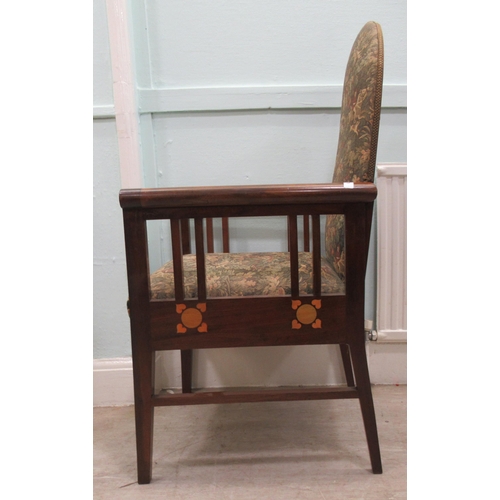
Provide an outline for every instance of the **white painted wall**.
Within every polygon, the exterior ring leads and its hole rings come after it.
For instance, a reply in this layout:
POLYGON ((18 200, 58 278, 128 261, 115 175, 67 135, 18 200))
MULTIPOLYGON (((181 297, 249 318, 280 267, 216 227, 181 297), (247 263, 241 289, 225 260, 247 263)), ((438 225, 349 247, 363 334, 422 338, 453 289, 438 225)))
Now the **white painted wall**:
MULTIPOLYGON (((375 20, 383 26, 385 44, 385 83, 378 160, 382 162, 406 162, 406 2, 402 0, 321 0, 219 0, 213 1, 135 0, 128 3, 136 82, 143 183, 146 187, 164 186, 313 182, 329 182, 332 176, 337 143, 341 86, 346 63, 354 37, 366 21, 375 20)), ((130 355, 129 327, 124 303, 126 292, 123 241, 118 203, 118 191, 123 183, 123 175, 120 171, 118 141, 113 117, 112 78, 105 0, 94 0, 95 29, 94 34, 94 116, 112 116, 95 120, 95 181, 96 191, 95 236, 95 299, 94 358, 123 358, 130 355)), ((338 354, 315 347, 300 352, 292 348, 252 349, 242 352, 233 350, 199 353, 195 382, 212 385, 229 383, 235 364, 244 368, 232 378, 234 383, 291 383, 302 376, 302 383, 337 383, 342 376, 329 366, 338 354), (318 366, 315 375, 310 370, 312 365, 318 366)), ((371 252, 367 279, 367 319, 375 319, 375 257, 371 252)), ((157 267, 169 254, 160 250, 162 226, 152 224, 152 267, 157 267)), ((239 229, 233 249, 274 245, 251 234, 251 242, 244 242, 245 231, 239 229)), ((170 365, 160 367, 161 380, 176 383, 177 357, 167 354, 170 365)))

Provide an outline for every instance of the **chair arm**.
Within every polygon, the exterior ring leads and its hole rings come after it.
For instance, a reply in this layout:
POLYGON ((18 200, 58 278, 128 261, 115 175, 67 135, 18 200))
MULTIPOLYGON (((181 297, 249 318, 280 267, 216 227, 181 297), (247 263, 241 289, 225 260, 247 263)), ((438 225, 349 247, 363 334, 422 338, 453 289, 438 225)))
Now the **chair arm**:
POLYGON ((266 185, 209 187, 169 188, 125 189, 120 191, 119 200, 122 208, 143 208, 147 209, 162 208, 176 208, 226 206, 270 205, 342 203, 357 202, 373 202, 377 195, 377 187, 372 183, 354 184, 352 188, 346 187, 342 184, 329 184, 266 185))

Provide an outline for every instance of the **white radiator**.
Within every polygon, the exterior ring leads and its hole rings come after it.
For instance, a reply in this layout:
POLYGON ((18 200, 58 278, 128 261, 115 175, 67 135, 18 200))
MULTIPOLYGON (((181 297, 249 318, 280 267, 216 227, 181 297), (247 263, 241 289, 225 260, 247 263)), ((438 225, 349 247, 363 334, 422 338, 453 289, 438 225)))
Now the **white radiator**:
POLYGON ((407 196, 407 164, 378 164, 377 169, 377 186, 378 190, 377 205, 377 342, 406 343, 407 339, 407 196))

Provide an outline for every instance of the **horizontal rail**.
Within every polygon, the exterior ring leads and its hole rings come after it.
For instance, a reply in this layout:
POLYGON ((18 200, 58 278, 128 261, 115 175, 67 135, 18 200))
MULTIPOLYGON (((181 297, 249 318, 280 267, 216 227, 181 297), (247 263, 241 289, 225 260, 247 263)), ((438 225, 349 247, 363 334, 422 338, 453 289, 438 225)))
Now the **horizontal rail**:
POLYGON ((161 393, 157 395, 153 396, 153 406, 166 406, 210 404, 240 403, 249 402, 290 401, 315 400, 342 399, 351 399, 360 397, 356 388, 340 386, 341 387, 332 387, 289 389, 246 390, 228 391, 201 392, 168 394, 161 393))
MULTIPOLYGON (((190 111, 251 110, 290 109, 340 109, 342 102, 343 84, 334 84, 332 85, 303 85, 259 86, 250 87, 246 86, 186 88, 141 88, 137 89, 139 109, 139 113, 170 113, 190 111)), ((407 108, 407 84, 383 84, 382 108, 407 108)))
POLYGON ((209 206, 176 207, 134 208, 125 208, 124 211, 136 212, 145 220, 157 220, 195 218, 213 219, 225 217, 233 218, 244 217, 257 217, 288 216, 292 215, 302 216, 306 212, 312 215, 346 214, 360 203, 365 205, 370 203, 361 202, 343 203, 330 202, 321 204, 320 203, 298 204, 245 205, 209 206))
POLYGON ((201 207, 226 206, 271 205, 336 203, 353 202, 370 202, 375 200, 377 193, 376 187, 373 183, 355 184, 351 187, 345 187, 341 184, 329 184, 268 185, 248 186, 204 187, 176 188, 126 189, 120 191, 120 204, 122 208, 143 208, 147 209, 164 208, 201 207))
MULTIPOLYGON (((350 323, 345 321, 346 295, 322 295, 317 314, 322 323, 322 328, 314 328, 310 323, 299 328, 293 328, 293 321, 296 317, 296 311, 293 307, 292 298, 289 294, 285 296, 261 296, 227 297, 207 298, 205 305, 199 308, 200 301, 193 299, 184 300, 185 309, 193 308, 200 310, 204 329, 188 328, 186 332, 178 334, 178 326, 181 321, 182 310, 178 312, 176 300, 154 300, 149 302, 151 347, 156 350, 187 349, 198 349, 228 347, 321 344, 345 343, 350 333, 354 333, 350 323), (267 323, 265 329, 255 320, 256 316, 267 323)), ((310 295, 301 295, 299 299, 304 303, 312 303, 314 297, 310 295)))

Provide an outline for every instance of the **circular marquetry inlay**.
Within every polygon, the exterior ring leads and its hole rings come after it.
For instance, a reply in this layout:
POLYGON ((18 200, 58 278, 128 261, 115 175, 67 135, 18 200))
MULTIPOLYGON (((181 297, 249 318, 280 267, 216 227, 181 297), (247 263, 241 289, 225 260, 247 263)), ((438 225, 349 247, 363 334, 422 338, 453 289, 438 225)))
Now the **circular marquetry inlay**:
POLYGON ((188 328, 196 328, 201 325, 202 321, 202 313, 198 309, 194 308, 188 308, 183 311, 181 316, 181 320, 184 326, 188 328))
POLYGON ((315 321, 317 316, 317 312, 315 307, 309 304, 305 304, 300 306, 297 310, 296 315, 298 321, 303 324, 311 324, 315 321))

